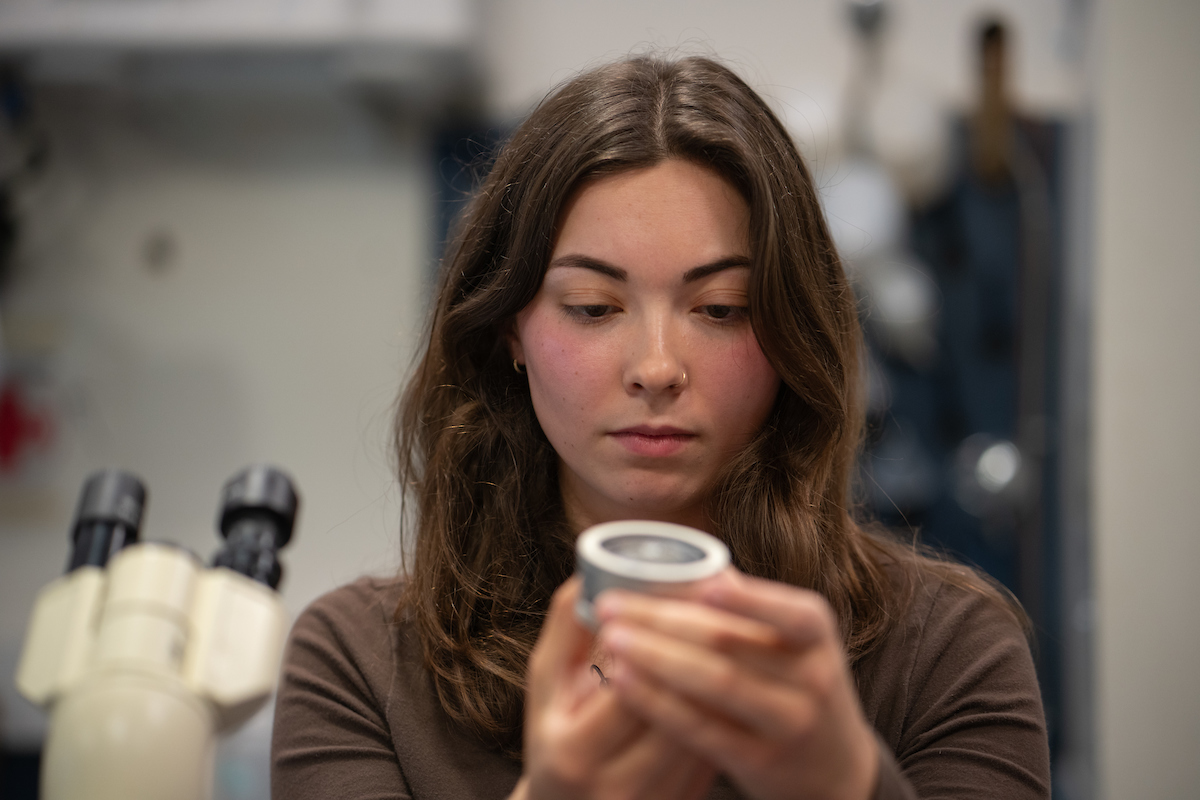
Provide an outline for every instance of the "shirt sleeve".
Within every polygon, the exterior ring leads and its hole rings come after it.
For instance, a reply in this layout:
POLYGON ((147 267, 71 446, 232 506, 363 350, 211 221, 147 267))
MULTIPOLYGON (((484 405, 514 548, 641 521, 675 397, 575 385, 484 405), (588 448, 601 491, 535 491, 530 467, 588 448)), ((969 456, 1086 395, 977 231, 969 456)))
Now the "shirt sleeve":
POLYGON ((275 800, 315 800, 335 797, 350 800, 410 800, 411 796, 394 751, 386 714, 387 675, 394 674, 394 663, 379 663, 380 653, 357 652, 365 641, 392 636, 384 610, 363 601, 363 588, 351 585, 316 600, 296 621, 286 648, 276 704, 272 744, 271 794, 275 800))
POLYGON ((917 636, 905 648, 912 656, 891 665, 909 673, 897 683, 903 713, 894 728, 894 747, 881 740, 878 800, 930 800, 934 798, 1017 800, 1042 800, 1050 797, 1049 754, 1043 707, 1031 653, 1023 629, 1008 611, 983 594, 944 585, 936 594, 917 636))

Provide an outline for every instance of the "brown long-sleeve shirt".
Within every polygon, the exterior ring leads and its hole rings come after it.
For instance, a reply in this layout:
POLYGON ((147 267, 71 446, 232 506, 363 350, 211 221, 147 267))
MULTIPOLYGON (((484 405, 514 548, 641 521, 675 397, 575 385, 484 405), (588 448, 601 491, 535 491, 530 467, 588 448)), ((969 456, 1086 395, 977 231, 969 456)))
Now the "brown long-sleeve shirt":
MULTIPOLYGON (((504 798, 513 790, 522 769, 520 763, 487 748, 445 716, 422 662, 420 644, 412 630, 394 620, 399 583, 365 578, 320 597, 296 621, 286 653, 275 715, 272 764, 272 796, 277 800, 340 799, 401 800, 504 798)), ((1023 632, 1010 615, 983 596, 930 579, 922 586, 907 618, 897 622, 880 647, 855 667, 864 714, 878 733, 881 754, 877 798, 998 798, 1017 800, 1049 797, 1049 760, 1043 710, 1029 649, 1023 632)), ((719 779, 709 798, 741 797, 731 784, 719 779)))

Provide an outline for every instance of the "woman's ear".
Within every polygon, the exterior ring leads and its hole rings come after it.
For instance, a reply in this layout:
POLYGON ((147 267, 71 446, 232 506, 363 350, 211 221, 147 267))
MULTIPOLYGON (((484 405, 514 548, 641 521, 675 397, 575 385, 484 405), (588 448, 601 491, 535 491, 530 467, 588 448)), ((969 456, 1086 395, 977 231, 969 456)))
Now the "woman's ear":
POLYGON ((515 363, 524 364, 525 360, 523 349, 518 333, 516 317, 509 319, 503 326, 502 333, 510 355, 513 359, 515 363))

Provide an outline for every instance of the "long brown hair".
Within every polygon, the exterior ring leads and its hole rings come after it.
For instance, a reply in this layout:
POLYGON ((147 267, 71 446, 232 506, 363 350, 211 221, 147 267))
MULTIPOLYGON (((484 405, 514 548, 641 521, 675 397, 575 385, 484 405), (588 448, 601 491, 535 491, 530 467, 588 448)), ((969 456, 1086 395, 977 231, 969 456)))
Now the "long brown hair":
POLYGON ((810 173, 783 126, 759 96, 727 68, 708 59, 638 57, 601 67, 569 81, 544 100, 508 141, 457 227, 443 265, 426 349, 400 402, 395 427, 400 476, 416 507, 416 528, 401 614, 415 625, 439 700, 450 716, 506 749, 519 749, 525 667, 553 591, 572 572, 574 531, 567 529, 559 493, 556 454, 538 425, 524 377, 514 372, 502 333, 542 285, 562 207, 582 182, 676 158, 690 160, 719 173, 741 192, 751 212, 750 316, 759 344, 783 383, 764 430, 720 474, 709 509, 717 531, 744 572, 816 590, 828 599, 838 616, 852 663, 869 651, 909 600, 895 576, 920 571, 888 570, 889 563, 922 564, 912 549, 860 528, 851 515, 850 480, 863 429, 859 374, 860 336, 855 299, 825 224, 810 173))

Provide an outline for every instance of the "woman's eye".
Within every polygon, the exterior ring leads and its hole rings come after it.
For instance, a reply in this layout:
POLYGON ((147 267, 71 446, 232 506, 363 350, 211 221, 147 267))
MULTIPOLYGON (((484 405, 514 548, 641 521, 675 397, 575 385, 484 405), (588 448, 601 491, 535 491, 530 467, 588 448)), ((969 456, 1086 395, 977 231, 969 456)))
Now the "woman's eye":
POLYGON ((701 307, 701 311, 709 317, 715 320, 724 321, 730 321, 735 319, 739 319, 745 316, 746 309, 738 306, 719 304, 710 304, 701 307))
POLYGON ((610 314, 613 310, 613 306, 604 304, 590 304, 586 305, 568 306, 568 313, 574 316, 589 319, 600 319, 610 314))

